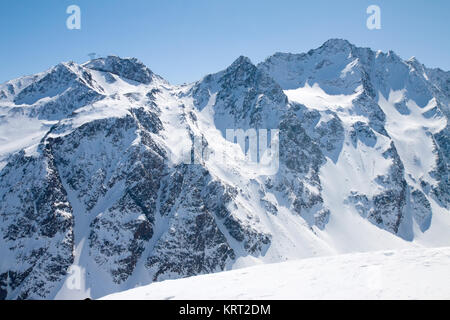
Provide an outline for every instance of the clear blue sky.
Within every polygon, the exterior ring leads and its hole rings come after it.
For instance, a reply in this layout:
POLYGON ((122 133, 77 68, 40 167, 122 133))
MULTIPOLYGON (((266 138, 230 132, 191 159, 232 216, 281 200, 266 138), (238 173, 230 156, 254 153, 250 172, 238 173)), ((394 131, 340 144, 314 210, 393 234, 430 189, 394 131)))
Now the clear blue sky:
POLYGON ((163 0, 4 0, 0 0, 0 83, 23 75, 40 72, 62 61, 85 62, 88 58, 87 53, 94 52, 103 55, 114 54, 124 57, 136 57, 141 60, 151 69, 173 83, 192 82, 207 74, 221 70, 231 63, 240 55, 247 56, 256 64, 277 51, 299 53, 319 46, 329 38, 344 38, 357 45, 385 51, 391 49, 404 58, 415 56, 425 65, 450 70, 450 0, 340 0, 163 0), (381 6, 382 29, 370 31, 366 27, 366 9, 371 3, 381 6), (82 30, 67 30, 66 25, 66 7, 76 3, 81 9, 82 30))

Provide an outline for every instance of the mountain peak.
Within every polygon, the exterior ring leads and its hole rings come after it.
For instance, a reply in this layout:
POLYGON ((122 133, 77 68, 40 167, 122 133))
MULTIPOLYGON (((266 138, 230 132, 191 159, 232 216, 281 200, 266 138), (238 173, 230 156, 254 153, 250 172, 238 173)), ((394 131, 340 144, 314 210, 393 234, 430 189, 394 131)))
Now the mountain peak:
POLYGON ((336 38, 333 38, 328 40, 320 47, 323 48, 332 48, 340 50, 345 49, 347 49, 353 47, 353 46, 348 40, 336 38))
POLYGON ((83 65, 87 68, 99 71, 112 73, 128 79, 147 84, 151 83, 153 76, 153 72, 145 66, 142 62, 135 58, 121 58, 117 56, 108 56, 104 58, 99 58, 92 60, 88 62, 83 65))
POLYGON ((218 73, 227 79, 235 79, 232 81, 239 81, 244 80, 253 75, 255 75, 258 71, 257 67, 253 64, 249 58, 244 56, 240 56, 227 68, 222 72, 218 73))
POLYGON ((254 66, 254 65, 248 57, 240 55, 232 64, 231 64, 229 68, 234 68, 245 65, 249 65, 254 66))

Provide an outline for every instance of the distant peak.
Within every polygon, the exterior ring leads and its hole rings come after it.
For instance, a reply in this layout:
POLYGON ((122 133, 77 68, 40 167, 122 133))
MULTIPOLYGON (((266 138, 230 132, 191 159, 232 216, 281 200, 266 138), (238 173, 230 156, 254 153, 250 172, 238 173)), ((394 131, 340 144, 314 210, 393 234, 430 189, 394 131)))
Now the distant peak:
POLYGON ((127 57, 123 58, 115 55, 107 55, 109 56, 96 58, 91 60, 85 64, 86 66, 91 64, 94 63, 103 63, 107 64, 116 63, 125 63, 129 62, 130 63, 144 65, 142 62, 135 58, 131 57, 127 57))
POLYGON ((224 70, 225 74, 242 74, 240 75, 247 74, 251 74, 258 71, 257 67, 253 64, 249 58, 244 56, 241 56, 235 60, 229 67, 224 70))
POLYGON ((336 38, 333 38, 328 40, 320 47, 327 48, 338 48, 336 49, 343 48, 349 48, 353 46, 348 40, 336 38))
POLYGON ((147 84, 151 83, 153 74, 151 70, 146 67, 142 62, 135 58, 121 58, 117 56, 106 56, 108 57, 94 59, 82 65, 87 68, 99 71, 112 73, 128 79, 147 84))
POLYGON ((241 56, 236 59, 231 65, 230 67, 234 67, 242 65, 252 65, 253 67, 253 64, 249 58, 241 55, 241 56))
POLYGON ((71 70, 74 66, 75 68, 75 63, 71 62, 62 62, 60 63, 59 63, 50 69, 50 70, 55 71, 62 71, 71 70))
POLYGON ((57 78, 60 77, 66 77, 66 79, 70 78, 74 79, 78 76, 78 72, 77 72, 80 67, 79 65, 71 61, 72 62, 61 62, 42 73, 40 78, 49 77, 57 78))

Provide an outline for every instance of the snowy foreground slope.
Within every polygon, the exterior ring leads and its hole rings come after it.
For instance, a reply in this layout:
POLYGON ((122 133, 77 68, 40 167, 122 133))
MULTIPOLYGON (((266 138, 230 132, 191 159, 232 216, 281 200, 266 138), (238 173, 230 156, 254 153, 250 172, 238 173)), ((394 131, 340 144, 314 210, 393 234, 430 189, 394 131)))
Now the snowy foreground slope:
POLYGON ((243 269, 176 280, 169 280, 106 296, 102 299, 120 300, 135 299, 200 299, 204 300, 237 299, 335 299, 450 299, 450 247, 429 249, 412 249, 397 251, 383 251, 368 253, 359 253, 307 259, 255 266, 243 269))
POLYGON ((391 51, 386 53, 358 47, 344 40, 331 39, 318 48, 299 54, 277 53, 257 65, 245 57, 239 57, 227 68, 190 84, 178 86, 168 83, 135 58, 103 57, 80 65, 73 62, 61 63, 42 73, 9 81, 0 86, 0 299, 61 299, 96 298, 155 282, 229 270, 260 264, 347 253, 450 246, 450 187, 449 174, 450 140, 448 120, 450 112, 450 72, 427 68, 415 59, 403 60, 391 51), (271 134, 257 136, 261 145, 272 146, 269 155, 277 161, 252 163, 237 144, 226 139, 228 129, 271 134), (277 131, 279 138, 278 149, 270 142, 277 131))

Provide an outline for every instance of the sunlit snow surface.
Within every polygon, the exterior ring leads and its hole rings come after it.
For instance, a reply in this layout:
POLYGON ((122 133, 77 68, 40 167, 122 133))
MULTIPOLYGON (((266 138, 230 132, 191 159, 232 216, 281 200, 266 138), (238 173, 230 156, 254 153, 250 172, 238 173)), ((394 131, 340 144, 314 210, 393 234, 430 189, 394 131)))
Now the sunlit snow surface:
POLYGON ((338 299, 450 299, 450 248, 419 249, 350 254, 300 260, 251 267, 238 270, 175 280, 165 281, 107 296, 102 299, 194 299, 216 300, 223 299, 338 299))

